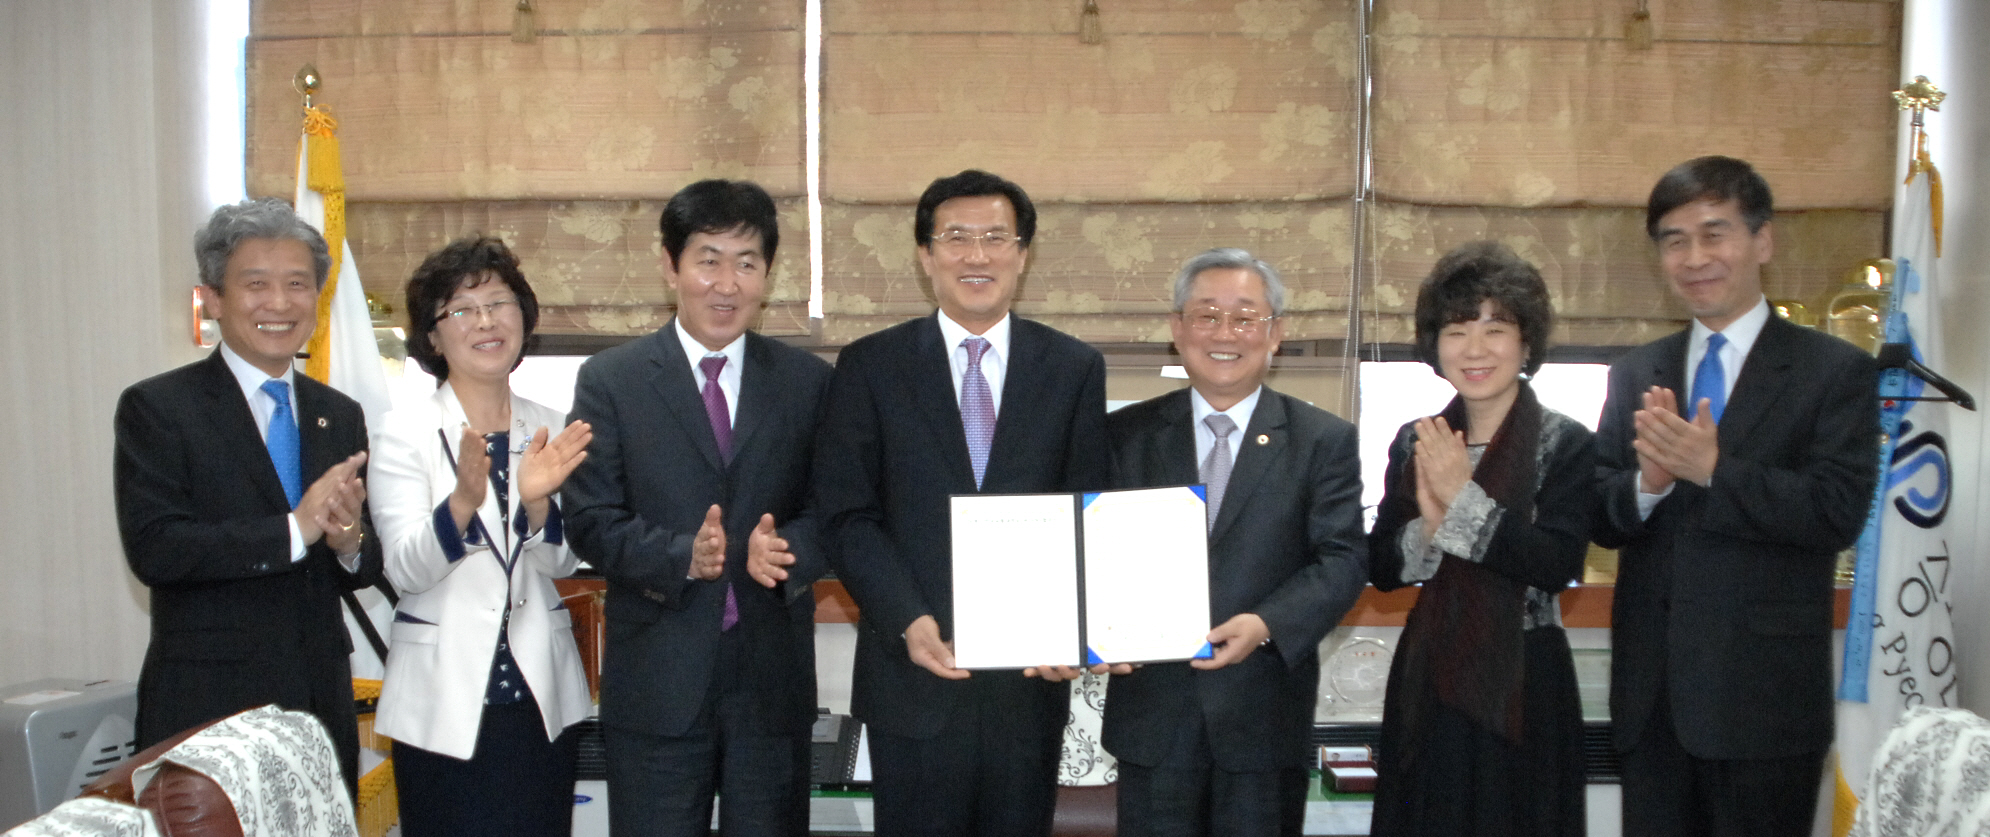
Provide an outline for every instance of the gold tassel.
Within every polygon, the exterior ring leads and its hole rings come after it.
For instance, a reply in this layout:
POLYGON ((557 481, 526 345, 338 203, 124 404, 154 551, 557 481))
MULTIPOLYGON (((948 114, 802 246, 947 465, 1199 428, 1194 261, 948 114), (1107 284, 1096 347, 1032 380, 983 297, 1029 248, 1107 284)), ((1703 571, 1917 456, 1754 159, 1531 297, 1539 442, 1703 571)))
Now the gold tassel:
POLYGON ((1637 8, 1625 25, 1625 38, 1628 50, 1639 51, 1647 51, 1653 48, 1653 35, 1651 17, 1647 0, 1639 0, 1637 8))
POLYGON ((1085 0, 1081 14, 1079 33, 1079 39, 1081 43, 1089 45, 1098 45, 1104 41, 1099 9, 1096 0, 1085 0))
POLYGON ((512 40, 516 43, 531 43, 536 40, 537 30, 535 15, 531 0, 519 0, 515 5, 512 28, 512 40))

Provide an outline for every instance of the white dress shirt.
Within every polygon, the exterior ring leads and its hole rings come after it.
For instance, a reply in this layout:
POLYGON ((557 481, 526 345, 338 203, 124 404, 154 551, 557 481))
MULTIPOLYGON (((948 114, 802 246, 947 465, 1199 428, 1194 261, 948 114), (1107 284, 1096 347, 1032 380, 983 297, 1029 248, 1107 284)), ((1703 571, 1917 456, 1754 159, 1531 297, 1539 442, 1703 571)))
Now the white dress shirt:
POLYGON ((980 335, 975 335, 941 311, 937 315, 943 341, 949 348, 949 362, 957 407, 960 399, 969 353, 961 344, 967 338, 977 336, 987 339, 991 345, 983 354, 980 367, 989 388, 995 413, 999 418, 1007 360, 1009 356, 1012 318, 1008 314, 980 335))
POLYGON ((1233 466, 1241 449, 1243 440, 1263 390, 1261 386, 1227 410, 1217 411, 1203 396, 1191 386, 1191 402, 1198 473, 1217 440, 1204 420, 1211 415, 1220 413, 1229 417, 1235 422, 1236 428, 1231 437, 1231 449, 1233 466))
MULTIPOLYGON (((273 378, 241 357, 223 341, 220 350, 225 363, 238 382, 253 416, 260 437, 267 444, 268 426, 276 408, 276 400, 260 388, 269 380, 281 380, 286 384, 292 418, 295 422, 299 415, 296 399, 294 368, 287 367, 280 378, 273 378)), ((290 535, 290 560, 294 563, 305 558, 308 545, 304 540, 294 511, 286 516, 290 535)), ((357 570, 356 559, 347 569, 357 570)), ((299 431, 300 442, 302 434, 300 426, 299 431)))
POLYGON ((700 392, 708 381, 699 363, 706 357, 723 356, 727 358, 727 362, 721 369, 718 382, 726 400, 729 424, 735 426, 741 384, 743 373, 745 334, 741 335, 718 351, 712 351, 690 336, 683 328, 680 320, 673 320, 673 328, 682 347, 700 392))

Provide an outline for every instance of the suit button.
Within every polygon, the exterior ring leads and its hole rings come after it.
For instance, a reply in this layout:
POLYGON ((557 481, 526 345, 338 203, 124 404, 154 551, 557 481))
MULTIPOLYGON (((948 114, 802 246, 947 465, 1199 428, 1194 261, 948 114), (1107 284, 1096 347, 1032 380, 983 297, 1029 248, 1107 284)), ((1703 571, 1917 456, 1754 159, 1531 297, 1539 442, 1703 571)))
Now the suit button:
POLYGON ((523 608, 527 603, 526 599, 521 599, 514 602, 514 608, 523 608))

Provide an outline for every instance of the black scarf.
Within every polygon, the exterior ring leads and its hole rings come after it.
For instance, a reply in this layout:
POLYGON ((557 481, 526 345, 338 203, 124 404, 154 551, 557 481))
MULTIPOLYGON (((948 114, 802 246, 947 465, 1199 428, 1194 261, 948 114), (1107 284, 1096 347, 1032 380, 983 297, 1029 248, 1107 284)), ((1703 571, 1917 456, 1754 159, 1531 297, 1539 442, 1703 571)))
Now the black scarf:
MULTIPOLYGON (((1407 666, 1399 683, 1409 691, 1399 706, 1410 712, 1409 728, 1417 728, 1429 699, 1463 714, 1475 724, 1516 744, 1521 740, 1524 677, 1523 628, 1525 585, 1459 556, 1445 554, 1436 574, 1423 584, 1418 602, 1407 619, 1395 664, 1407 666)), ((1472 479, 1515 522, 1532 520, 1543 412, 1529 385, 1522 381, 1517 397, 1474 468, 1472 479)), ((1463 400, 1455 396, 1440 415, 1455 429, 1470 430, 1463 400)), ((1415 496, 1415 468, 1404 468, 1401 485, 1389 488, 1415 496)))

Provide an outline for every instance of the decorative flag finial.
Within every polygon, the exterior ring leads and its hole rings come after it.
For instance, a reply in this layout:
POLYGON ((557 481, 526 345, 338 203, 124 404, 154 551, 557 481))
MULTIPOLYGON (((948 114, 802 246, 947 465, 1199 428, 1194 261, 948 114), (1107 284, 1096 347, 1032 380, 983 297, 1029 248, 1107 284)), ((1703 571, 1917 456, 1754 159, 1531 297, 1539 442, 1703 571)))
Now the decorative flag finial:
POLYGON ((1947 94, 1934 85, 1925 75, 1917 75, 1913 82, 1891 93, 1899 109, 1914 111, 1914 125, 1921 125, 1924 111, 1939 111, 1941 102, 1945 99, 1947 94))
POLYGON ((293 80, 293 87, 304 97, 304 107, 308 110, 312 105, 312 97, 321 88, 322 80, 314 64, 306 63, 299 69, 293 80))
POLYGON ((1943 194, 1940 174, 1934 163, 1928 147, 1928 135, 1923 121, 1926 111, 1938 111, 1947 94, 1934 85, 1925 75, 1917 75, 1912 82, 1891 94, 1899 110, 1912 110, 1909 166, 1905 182, 1910 183, 1921 174, 1926 173, 1929 178, 1932 228, 1935 254, 1939 256, 1942 252, 1944 227, 1943 194))

